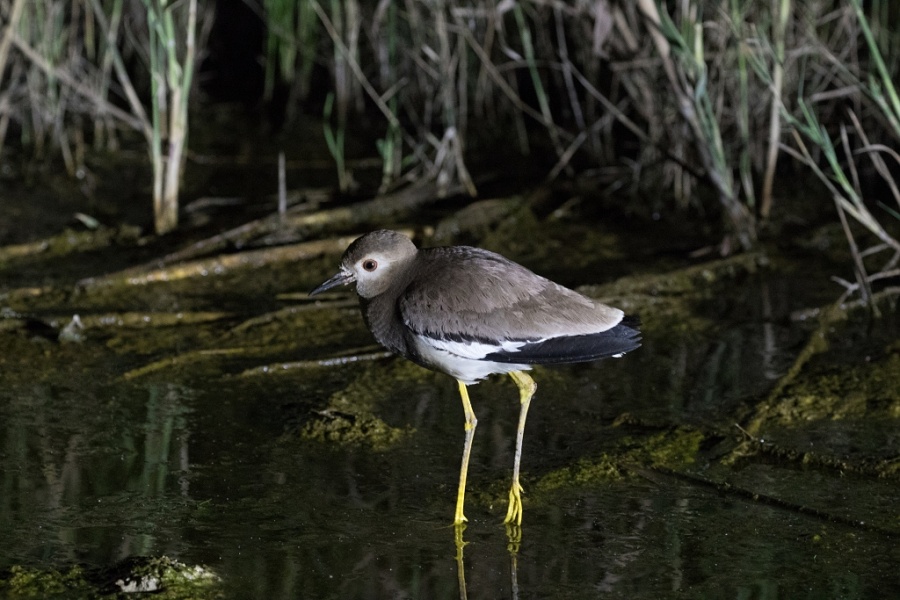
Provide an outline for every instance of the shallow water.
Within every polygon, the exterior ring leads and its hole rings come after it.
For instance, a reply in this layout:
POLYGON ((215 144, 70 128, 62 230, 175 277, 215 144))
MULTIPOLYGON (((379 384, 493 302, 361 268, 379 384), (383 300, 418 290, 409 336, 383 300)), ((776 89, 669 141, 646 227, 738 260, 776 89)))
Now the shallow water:
MULTIPOLYGON (((0 413, 0 570, 23 566, 43 571, 107 567, 132 556, 167 556, 208 567, 221 576, 226 598, 592 598, 597 597, 882 598, 900 595, 897 474, 879 478, 765 453, 728 467, 721 460, 742 437, 736 428, 789 368, 813 330, 810 322, 791 320, 792 312, 828 302, 835 292, 820 285, 826 274, 772 269, 718 285, 686 302, 693 324, 657 318, 651 305, 641 311, 646 331, 643 348, 622 359, 532 372, 539 388, 528 419, 523 455, 525 514, 520 545, 511 545, 501 523, 511 467, 518 401, 510 379, 494 378, 469 390, 479 419, 469 476, 465 544, 460 555, 451 525, 463 431, 462 412, 454 381, 391 357, 333 366, 278 369, 278 364, 326 357, 372 344, 354 305, 343 303, 314 307, 276 295, 311 288, 330 258, 299 273, 290 268, 128 289, 16 300, 16 310, 51 324, 75 314, 88 315, 175 311, 226 311, 221 317, 169 327, 98 325, 87 328, 80 343, 61 343, 25 321, 4 330, 0 413), (341 417, 356 425, 370 416, 394 437, 323 441, 310 432, 341 417), (683 431, 698 433, 696 448, 679 439, 683 431), (600 465, 616 464, 617 473, 602 475, 600 465), (303 306, 261 319, 271 310, 303 306)), ((897 415, 874 405, 870 413, 765 426, 762 441, 862 461, 898 456, 897 415)), ((896 354, 897 319, 887 316, 872 339, 848 334, 846 345, 816 368, 840 371, 868 352, 876 365, 896 354)), ((896 407, 898 392, 887 390, 879 401, 896 407)))

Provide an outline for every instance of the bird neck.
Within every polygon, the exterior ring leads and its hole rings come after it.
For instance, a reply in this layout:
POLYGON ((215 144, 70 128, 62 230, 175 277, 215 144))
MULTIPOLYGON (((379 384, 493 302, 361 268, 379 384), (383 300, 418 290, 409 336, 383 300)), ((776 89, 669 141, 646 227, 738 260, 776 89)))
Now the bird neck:
POLYGON ((391 290, 368 299, 360 296, 361 311, 366 324, 378 343, 393 352, 403 355, 407 355, 407 344, 402 333, 403 329, 397 302, 400 290, 391 290))

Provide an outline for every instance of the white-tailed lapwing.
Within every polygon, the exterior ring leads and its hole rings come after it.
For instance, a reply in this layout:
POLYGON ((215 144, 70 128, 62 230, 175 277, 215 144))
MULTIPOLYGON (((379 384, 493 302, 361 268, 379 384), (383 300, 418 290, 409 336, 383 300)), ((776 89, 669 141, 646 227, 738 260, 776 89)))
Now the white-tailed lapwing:
POLYGON ((463 513, 467 469, 477 420, 465 387, 493 374, 508 373, 518 386, 521 400, 512 483, 505 523, 520 525, 522 516, 521 486, 518 479, 526 414, 537 385, 525 371, 535 364, 576 363, 621 356, 641 345, 637 319, 626 317, 623 311, 598 302, 540 276, 494 252, 465 246, 418 249, 408 237, 394 231, 378 230, 358 238, 345 250, 339 272, 309 293, 314 295, 339 285, 355 282, 365 323, 378 342, 386 348, 426 368, 448 374, 457 380, 465 414, 465 438, 454 523, 460 525, 467 520, 463 513))

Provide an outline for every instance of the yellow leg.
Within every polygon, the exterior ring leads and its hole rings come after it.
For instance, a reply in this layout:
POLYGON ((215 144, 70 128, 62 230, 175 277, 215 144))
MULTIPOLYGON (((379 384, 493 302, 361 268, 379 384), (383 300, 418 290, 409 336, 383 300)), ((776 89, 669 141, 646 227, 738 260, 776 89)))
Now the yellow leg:
POLYGON ((521 525, 523 510, 521 497, 522 487, 519 481, 520 464, 524 431, 527 413, 531 399, 537 387, 533 379, 526 373, 522 371, 514 371, 509 373, 518 386, 520 393, 520 415, 518 424, 514 465, 512 484, 509 495, 509 508, 503 523, 521 525))
POLYGON ((456 509, 454 521, 454 525, 460 526, 467 521, 463 513, 465 491, 468 466, 477 420, 469 399, 466 386, 462 381, 458 381, 459 391, 462 401, 465 414, 465 440, 460 475, 456 509))

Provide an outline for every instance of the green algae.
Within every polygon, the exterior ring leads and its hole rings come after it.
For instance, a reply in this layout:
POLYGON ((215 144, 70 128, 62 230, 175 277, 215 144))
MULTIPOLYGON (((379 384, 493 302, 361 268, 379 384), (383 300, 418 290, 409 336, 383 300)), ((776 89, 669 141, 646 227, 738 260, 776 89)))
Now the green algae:
MULTIPOLYGON (((891 449, 879 447, 875 433, 900 419, 900 346, 895 343, 887 346, 887 353, 858 364, 834 363, 827 353, 819 365, 804 362, 784 385, 778 387, 760 407, 747 428, 755 437, 743 440, 721 462, 728 467, 743 464, 759 455, 787 463, 881 478, 893 478, 900 475, 900 458, 886 453, 891 449), (836 432, 843 441, 843 451, 831 450, 818 447, 810 448, 799 442, 816 431, 836 432)), ((823 336, 817 336, 816 346, 828 345, 823 336)))
POLYGON ((404 439, 415 430, 411 428, 401 428, 391 427, 372 413, 339 413, 329 410, 317 411, 315 419, 305 424, 300 432, 300 436, 305 439, 323 443, 335 444, 343 446, 362 446, 370 448, 374 451, 381 452, 388 450, 404 439))
POLYGON ((377 365, 366 365, 350 383, 330 397, 327 404, 329 408, 343 412, 352 413, 375 410, 380 403, 396 398, 401 385, 411 383, 420 384, 436 377, 433 373, 406 360, 396 358, 377 365))
MULTIPOLYGON (((657 434, 646 439, 633 439, 630 443, 637 444, 635 448, 625 453, 624 460, 655 468, 663 468, 675 471, 684 469, 694 463, 700 451, 700 447, 706 436, 702 431, 689 427, 684 426, 657 434)), ((622 443, 629 444, 628 439, 622 443)))
POLYGON ((396 397, 405 383, 420 383, 433 376, 430 372, 405 360, 392 360, 386 365, 382 364, 364 367, 356 378, 342 389, 331 395, 324 409, 316 411, 314 418, 305 424, 300 433, 302 438, 322 442, 335 443, 341 445, 364 445, 376 451, 386 451, 415 431, 412 427, 391 427, 375 414, 380 404, 396 397))
POLYGON ((576 463, 551 472, 540 478, 534 485, 535 492, 541 494, 568 488, 594 485, 608 481, 621 479, 625 473, 621 467, 619 459, 608 454, 601 454, 600 456, 589 459, 585 458, 579 459, 576 463))
POLYGON ((0 589, 8 598, 118 598, 123 593, 152 593, 154 598, 162 600, 199 600, 221 598, 220 577, 207 568, 199 565, 189 566, 167 556, 149 558, 133 558, 118 566, 107 569, 88 571, 77 565, 65 571, 53 570, 42 570, 15 565, 9 569, 8 578, 0 579, 0 589))
MULTIPOLYGON (((900 344, 893 339, 863 364, 847 364, 847 360, 837 358, 845 344, 844 338, 867 325, 856 321, 866 311, 859 305, 847 307, 832 305, 819 313, 817 327, 809 336, 807 343, 797 354, 792 365, 776 384, 764 400, 759 403, 745 425, 745 430, 752 436, 758 435, 767 424, 780 425, 819 421, 826 419, 835 420, 873 416, 891 418, 899 417, 898 398, 900 394, 900 371, 897 367, 900 344)), ((880 294, 872 298, 875 303, 881 303, 886 314, 893 314, 896 308, 890 295, 880 294)), ((747 448, 737 448, 734 461, 745 452, 747 448)))
POLYGON ((234 327, 223 337, 223 341, 233 340, 249 341, 255 345, 274 345, 302 347, 313 345, 321 347, 342 346, 348 330, 362 331, 363 323, 355 302, 351 307, 341 301, 332 309, 326 304, 306 303, 288 307, 250 319, 234 327))
POLYGON ((800 422, 825 419, 835 419, 860 418, 865 416, 892 419, 900 419, 900 354, 892 354, 882 360, 857 366, 842 366, 826 373, 800 377, 784 389, 777 405, 769 414, 770 418, 781 424, 794 424, 800 422))
POLYGON ((45 598, 86 597, 90 594, 97 594, 92 586, 86 581, 83 569, 76 566, 66 571, 48 570, 44 571, 16 565, 11 568, 7 579, 0 578, 0 589, 11 598, 45 598))
POLYGON ((579 459, 576 463, 548 473, 539 479, 534 486, 535 491, 540 494, 573 487, 591 486, 606 482, 622 479, 633 469, 646 468, 656 468, 677 471, 694 464, 700 451, 700 447, 706 436, 701 431, 687 427, 680 427, 645 438, 627 437, 619 442, 617 450, 590 458, 579 459))

